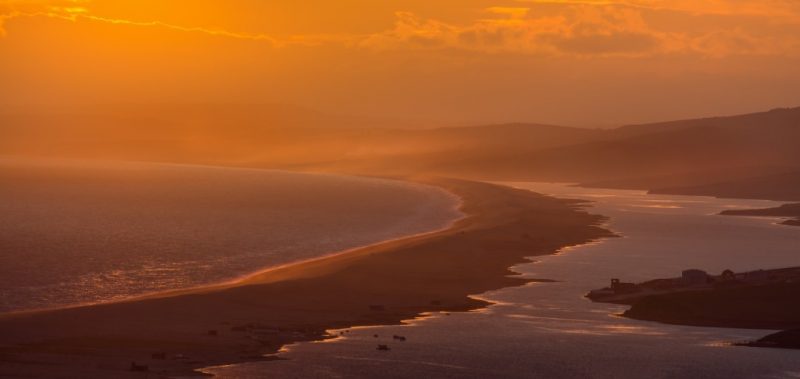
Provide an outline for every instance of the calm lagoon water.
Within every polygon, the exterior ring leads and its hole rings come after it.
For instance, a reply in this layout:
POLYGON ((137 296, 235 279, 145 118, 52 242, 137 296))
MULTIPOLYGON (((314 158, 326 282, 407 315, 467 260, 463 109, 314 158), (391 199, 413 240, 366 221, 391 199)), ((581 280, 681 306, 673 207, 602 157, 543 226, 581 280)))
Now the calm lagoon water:
POLYGON ((441 229, 460 216, 457 198, 436 188, 397 181, 249 169, 142 163, 64 161, 0 158, 0 312, 115 300, 153 292, 191 287, 234 279, 267 267, 311 258, 403 236, 441 229))
POLYGON ((223 378, 317 377, 322 378, 668 378, 800 378, 800 351, 732 347, 728 343, 761 337, 770 331, 676 326, 625 319, 617 316, 625 307, 591 302, 582 297, 587 291, 604 286, 612 276, 632 281, 678 276, 684 268, 700 268, 716 273, 725 269, 746 270, 800 265, 800 228, 776 225, 776 219, 716 216, 723 209, 775 206, 770 201, 730 200, 701 197, 649 195, 639 191, 586 189, 554 184, 528 183, 505 183, 509 185, 566 198, 594 200, 590 210, 610 217, 608 227, 623 236, 564 250, 557 255, 536 258, 537 262, 519 265, 513 269, 526 277, 556 279, 558 283, 538 283, 476 295, 497 304, 477 312, 432 315, 403 326, 352 328, 344 338, 289 346, 279 355, 288 360, 245 364, 208 369, 223 378), (378 343, 391 345, 389 353, 375 350, 378 343), (394 333, 407 337, 407 342, 395 342, 391 337, 394 333))

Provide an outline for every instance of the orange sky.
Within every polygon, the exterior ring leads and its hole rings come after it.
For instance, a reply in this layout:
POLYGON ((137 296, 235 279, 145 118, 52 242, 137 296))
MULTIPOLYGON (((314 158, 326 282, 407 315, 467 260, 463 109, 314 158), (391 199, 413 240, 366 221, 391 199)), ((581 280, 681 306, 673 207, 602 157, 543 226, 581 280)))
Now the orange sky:
POLYGON ((601 125, 752 111, 800 104, 800 1, 792 0, 384 0, 269 0, 171 0, 0 0, 0 104, 84 104, 142 102, 273 102, 297 104, 340 113, 395 116, 459 122, 526 121, 588 125, 601 125))

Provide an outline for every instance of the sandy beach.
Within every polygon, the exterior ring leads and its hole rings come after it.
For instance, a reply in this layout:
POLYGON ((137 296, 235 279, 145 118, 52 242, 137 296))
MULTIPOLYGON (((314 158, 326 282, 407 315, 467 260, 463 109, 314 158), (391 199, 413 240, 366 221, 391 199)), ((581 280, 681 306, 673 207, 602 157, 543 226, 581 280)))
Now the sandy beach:
POLYGON ((326 338, 326 330, 355 326, 396 324, 426 312, 453 312, 477 309, 488 304, 468 296, 504 287, 523 285, 527 280, 514 277, 509 267, 522 262, 528 257, 554 253, 564 247, 585 243, 612 234, 600 227, 603 217, 585 213, 577 201, 561 200, 518 189, 462 180, 425 178, 413 180, 443 188, 462 198, 465 217, 446 230, 388 242, 340 254, 265 271, 235 283, 171 293, 132 301, 75 308, 0 316, 0 377, 134 377, 192 375, 199 368, 261 359, 288 343, 326 338), (130 371, 132 361, 148 367, 148 373, 130 371))

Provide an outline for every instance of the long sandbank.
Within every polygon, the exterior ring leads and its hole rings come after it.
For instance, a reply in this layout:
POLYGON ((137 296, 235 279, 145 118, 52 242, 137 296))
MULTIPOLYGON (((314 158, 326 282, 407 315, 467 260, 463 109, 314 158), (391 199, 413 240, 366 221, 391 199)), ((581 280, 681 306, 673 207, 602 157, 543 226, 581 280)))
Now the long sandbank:
POLYGON ((261 359, 288 343, 326 338, 326 330, 355 326, 396 324, 428 312, 466 311, 485 307, 487 303, 468 296, 500 288, 522 285, 530 281, 516 276, 509 268, 532 256, 551 254, 564 247, 586 243, 612 234, 599 226, 604 217, 589 214, 582 209, 579 201, 561 200, 522 190, 490 184, 451 179, 417 179, 417 181, 439 186, 461 197, 464 217, 447 230, 392 241, 328 257, 269 270, 235 283, 110 304, 0 316, 0 377, 135 377, 192 375, 199 368, 261 359), (148 366, 149 373, 130 372, 131 362, 148 366))

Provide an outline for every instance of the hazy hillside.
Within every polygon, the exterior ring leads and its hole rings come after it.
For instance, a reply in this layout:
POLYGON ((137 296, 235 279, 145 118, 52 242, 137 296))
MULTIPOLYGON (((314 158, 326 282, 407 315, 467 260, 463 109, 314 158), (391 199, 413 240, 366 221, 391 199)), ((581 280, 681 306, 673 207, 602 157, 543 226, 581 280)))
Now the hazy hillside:
POLYGON ((322 170, 384 175, 423 173, 497 180, 541 180, 587 183, 591 185, 703 194, 721 194, 750 197, 791 198, 800 193, 800 189, 787 173, 800 172, 800 108, 776 110, 754 114, 627 126, 609 130, 589 129, 533 124, 515 124, 438 128, 420 128, 407 121, 374 119, 327 114, 297 107, 269 105, 184 105, 180 106, 147 106, 44 112, 19 110, 0 112, 0 155, 42 155, 90 158, 191 162, 309 170, 322 170))
POLYGON ((101 109, 35 112, 23 109, 0 111, 0 131, 5 138, 0 143, 0 154, 47 155, 93 158, 217 162, 300 167, 354 161, 378 162, 388 157, 400 158, 405 166, 424 157, 421 165, 427 164, 429 156, 434 161, 446 160, 454 154, 494 156, 508 150, 517 151, 537 150, 592 140, 602 133, 594 130, 531 124, 514 124, 468 127, 438 128, 420 128, 420 124, 405 120, 388 120, 332 115, 292 106, 266 105, 165 105, 161 106, 121 106, 101 109))
POLYGON ((336 156, 350 150, 350 146, 339 146, 339 140, 352 141, 354 136, 368 135, 384 129, 392 128, 401 131, 405 128, 419 126, 412 121, 381 119, 328 114, 299 107, 282 105, 241 105, 196 104, 192 105, 167 105, 115 106, 90 109, 49 110, 9 109, 0 111, 0 132, 5 138, 0 143, 0 154, 46 155, 111 159, 126 159, 207 162, 239 162, 246 161, 270 163, 305 162, 313 156, 336 156))
POLYGON ((755 198, 788 201, 800 201, 800 171, 781 174, 762 176, 757 176, 743 179, 693 186, 677 187, 655 188, 650 192, 657 193, 691 195, 701 195, 731 198, 755 198))
POLYGON ((765 125, 783 127, 798 127, 800 120, 800 107, 796 108, 779 108, 764 112, 739 115, 663 122, 655 123, 623 126, 615 129, 615 133, 618 137, 633 136, 650 133, 658 132, 671 131, 690 128, 703 127, 722 127, 728 129, 736 129, 756 127, 760 125, 765 125))
POLYGON ((566 147, 532 154, 530 159, 536 162, 544 162, 543 170, 552 175, 563 175, 564 179, 584 181, 589 180, 675 174, 692 171, 716 169, 721 170, 732 168, 754 166, 797 166, 800 162, 800 151, 795 144, 800 138, 800 110, 796 110, 793 115, 799 120, 793 124, 752 120, 746 125, 734 123, 729 127, 722 125, 706 126, 692 126, 629 137, 566 147))
POLYGON ((605 131, 592 130, 572 135, 564 132, 560 147, 543 144, 515 144, 502 140, 503 130, 499 127, 497 136, 487 138, 480 147, 457 154, 432 154, 403 157, 383 157, 379 160, 339 162, 341 166, 354 170, 404 169, 497 180, 539 180, 590 183, 595 186, 642 189, 655 189, 661 192, 786 200, 800 198, 800 182, 794 179, 800 170, 800 149, 796 146, 800 138, 800 107, 748 115, 631 126, 605 131))

